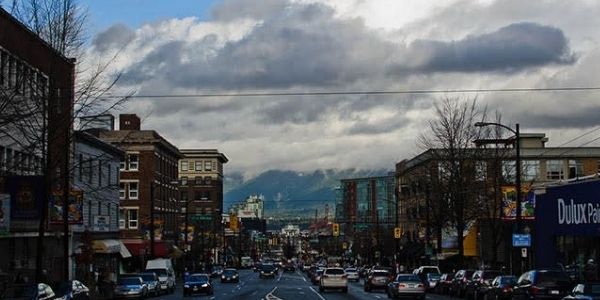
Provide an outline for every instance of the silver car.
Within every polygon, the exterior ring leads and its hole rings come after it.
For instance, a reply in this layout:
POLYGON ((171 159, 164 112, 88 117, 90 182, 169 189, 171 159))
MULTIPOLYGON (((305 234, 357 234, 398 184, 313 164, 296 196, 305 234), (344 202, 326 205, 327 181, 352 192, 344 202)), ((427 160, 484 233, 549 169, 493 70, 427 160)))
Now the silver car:
POLYGON ((417 275, 411 274, 400 274, 396 276, 394 281, 388 284, 387 291, 388 298, 395 298, 393 299, 404 297, 423 300, 425 299, 426 291, 426 287, 417 275))
POLYGON ((354 281, 358 282, 359 281, 359 277, 358 270, 355 268, 349 268, 345 269, 346 274, 349 281, 354 281))
POLYGON ((322 292, 326 289, 341 289, 346 294, 348 290, 348 279, 343 268, 326 268, 323 273, 320 279, 319 287, 319 291, 322 292))
POLYGON ((114 291, 115 298, 131 298, 142 299, 148 297, 148 289, 147 284, 144 283, 141 277, 121 277, 118 281, 114 291))

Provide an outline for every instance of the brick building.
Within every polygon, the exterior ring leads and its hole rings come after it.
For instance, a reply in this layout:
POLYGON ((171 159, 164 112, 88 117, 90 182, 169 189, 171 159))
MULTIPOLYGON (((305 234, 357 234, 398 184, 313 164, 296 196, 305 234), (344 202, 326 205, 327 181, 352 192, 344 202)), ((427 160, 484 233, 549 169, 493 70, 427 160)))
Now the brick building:
POLYGON ((172 246, 176 244, 179 231, 179 217, 178 167, 178 162, 182 155, 178 149, 154 130, 141 130, 139 117, 134 114, 121 114, 119 118, 119 130, 99 132, 99 138, 118 147, 125 152, 125 158, 120 165, 119 196, 120 200, 119 221, 119 226, 121 230, 121 239, 134 257, 141 258, 132 262, 130 268, 142 268, 141 263, 150 256, 151 205, 154 201, 154 214, 155 256, 160 257, 168 256, 172 246))
POLYGON ((179 162, 180 198, 183 212, 180 216, 180 224, 187 224, 194 229, 193 240, 185 246, 194 253, 194 256, 202 261, 212 259, 216 261, 218 250, 220 246, 221 218, 223 211, 223 164, 228 162, 227 157, 215 149, 181 149, 182 157, 179 162))
POLYGON ((1 207, 12 212, 4 231, 0 236, 0 247, 6 251, 0 259, 0 268, 11 274, 19 273, 32 278, 35 271, 36 257, 42 268, 56 270, 51 273, 50 281, 57 280, 63 276, 62 271, 64 256, 61 252, 61 242, 59 228, 49 228, 53 232, 44 239, 43 255, 37 255, 37 239, 42 208, 47 207, 47 197, 50 193, 62 191, 64 186, 70 185, 68 176, 72 133, 72 119, 74 95, 75 60, 62 55, 0 7, 0 107, 0 129, 0 198, 3 202, 1 207))

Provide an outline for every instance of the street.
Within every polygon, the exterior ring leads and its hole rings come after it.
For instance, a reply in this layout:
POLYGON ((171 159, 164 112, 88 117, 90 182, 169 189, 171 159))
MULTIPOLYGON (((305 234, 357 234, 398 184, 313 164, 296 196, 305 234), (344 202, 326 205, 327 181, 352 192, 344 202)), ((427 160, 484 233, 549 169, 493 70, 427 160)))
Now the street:
MULTIPOLYGON (((274 279, 259 279, 258 274, 250 270, 240 270, 240 283, 221 283, 219 279, 213 279, 214 289, 214 295, 210 296, 200 295, 196 295, 191 298, 214 299, 222 300, 220 299, 279 300, 277 299, 288 300, 294 299, 303 300, 366 299, 388 299, 384 290, 377 290, 370 293, 364 291, 362 282, 349 282, 349 290, 347 294, 333 290, 327 291, 320 293, 317 286, 312 284, 305 274, 298 271, 286 273, 281 273, 274 279)), ((157 297, 150 299, 160 300, 183 299, 181 289, 181 282, 178 289, 174 294, 157 297)), ((432 294, 427 294, 427 300, 450 299, 449 297, 432 294)))

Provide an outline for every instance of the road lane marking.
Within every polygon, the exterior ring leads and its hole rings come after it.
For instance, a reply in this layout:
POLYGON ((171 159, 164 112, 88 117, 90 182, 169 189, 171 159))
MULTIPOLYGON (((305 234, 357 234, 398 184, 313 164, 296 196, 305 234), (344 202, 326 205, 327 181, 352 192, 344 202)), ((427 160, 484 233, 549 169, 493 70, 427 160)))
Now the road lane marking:
POLYGON ((312 288, 314 287, 310 287, 310 290, 316 294, 321 300, 326 300, 325 298, 314 289, 312 288))
POLYGON ((273 295, 273 294, 277 289, 279 287, 275 287, 272 291, 265 296, 265 299, 268 300, 283 300, 283 299, 276 297, 278 296, 273 295))

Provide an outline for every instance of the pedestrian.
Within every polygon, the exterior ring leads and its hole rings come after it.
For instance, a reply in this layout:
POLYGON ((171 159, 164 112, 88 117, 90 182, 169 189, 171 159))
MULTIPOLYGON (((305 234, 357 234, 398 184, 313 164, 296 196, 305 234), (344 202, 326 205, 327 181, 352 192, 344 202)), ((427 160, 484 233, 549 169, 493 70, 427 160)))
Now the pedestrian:
POLYGON ((589 259, 586 264, 584 268, 584 278, 586 282, 595 281, 596 281, 598 277, 597 274, 597 266, 594 260, 593 259, 589 259))

